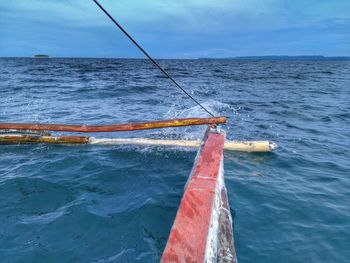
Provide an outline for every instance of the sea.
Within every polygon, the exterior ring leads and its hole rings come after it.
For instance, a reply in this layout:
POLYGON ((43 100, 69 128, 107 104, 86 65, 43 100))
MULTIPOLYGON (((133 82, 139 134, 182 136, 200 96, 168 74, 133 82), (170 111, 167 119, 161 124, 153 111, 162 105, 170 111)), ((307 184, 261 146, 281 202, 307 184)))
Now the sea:
MULTIPOLYGON (((271 153, 224 152, 225 179, 233 222, 235 244, 239 262, 339 262, 350 262, 350 61, 293 61, 204 59, 200 60, 159 60, 160 64, 194 97, 216 115, 227 116, 229 122, 221 128, 226 131, 227 139, 244 140, 271 140, 279 147, 271 153)), ((181 147, 94 145, 71 146, 38 144, 34 145, 0 145, 0 262, 159 262, 196 155, 196 149, 186 149, 181 147)), ((108 124, 190 117, 209 116, 180 91, 151 64, 146 59, 16 58, 0 58, 0 122, 62 123, 69 124, 108 124)), ((179 139, 202 139, 206 127, 197 126, 133 132, 87 134, 95 138, 132 137, 179 139)))

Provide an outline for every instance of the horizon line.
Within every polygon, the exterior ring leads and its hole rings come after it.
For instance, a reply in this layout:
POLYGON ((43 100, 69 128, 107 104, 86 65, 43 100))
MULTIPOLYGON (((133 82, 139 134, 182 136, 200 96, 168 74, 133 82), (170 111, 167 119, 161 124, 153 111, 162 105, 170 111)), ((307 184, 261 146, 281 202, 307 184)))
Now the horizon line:
MULTIPOLYGON (((322 58, 326 59, 331 58, 349 58, 350 60, 350 55, 336 55, 332 56, 318 55, 245 55, 243 56, 238 56, 216 57, 201 57, 191 58, 185 57, 181 58, 181 57, 176 58, 170 57, 165 57, 159 58, 155 57, 155 59, 164 60, 172 60, 170 59, 179 60, 187 60, 208 59, 230 59, 253 58, 276 58, 280 57, 281 58, 285 57, 292 58, 301 58, 305 57, 306 58, 322 58)), ((146 57, 115 57, 83 56, 52 56, 45 54, 41 54, 42 55, 47 55, 49 59, 50 58, 67 58, 90 59, 143 59, 148 60, 148 58, 146 57)), ((35 54, 32 56, 0 56, 0 58, 37 58, 34 56, 39 55, 39 54, 35 54)))

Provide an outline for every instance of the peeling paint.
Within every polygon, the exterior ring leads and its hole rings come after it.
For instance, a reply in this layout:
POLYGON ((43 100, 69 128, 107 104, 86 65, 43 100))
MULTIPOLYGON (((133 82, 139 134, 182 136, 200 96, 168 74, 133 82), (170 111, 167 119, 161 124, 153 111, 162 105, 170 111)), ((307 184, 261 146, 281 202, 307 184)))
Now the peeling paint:
POLYGON ((222 194, 223 190, 226 192, 224 181, 223 166, 223 150, 225 135, 221 133, 217 133, 209 129, 206 134, 202 146, 197 155, 194 166, 185 188, 185 192, 182 199, 166 246, 162 256, 161 262, 237 262, 233 242, 232 228, 231 226, 232 220, 230 214, 224 212, 229 210, 226 195, 222 194))

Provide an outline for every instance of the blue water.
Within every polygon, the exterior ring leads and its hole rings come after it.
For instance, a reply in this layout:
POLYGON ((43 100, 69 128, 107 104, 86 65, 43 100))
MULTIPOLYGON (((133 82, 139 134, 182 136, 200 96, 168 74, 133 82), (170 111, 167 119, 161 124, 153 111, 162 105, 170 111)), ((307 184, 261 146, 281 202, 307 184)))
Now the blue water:
MULTIPOLYGON (((228 116, 227 136, 232 139, 268 139, 277 143, 280 147, 271 154, 225 153, 225 179, 234 222, 234 235, 239 262, 349 262, 350 254, 350 63, 342 61, 256 61, 204 60, 161 60, 161 64, 200 101, 217 114, 228 116)), ((183 188, 192 167, 196 151, 178 148, 115 146, 2 145, 0 149, 0 262, 158 262, 163 250, 183 192, 183 188)), ((0 60, 0 122, 80 123, 104 124, 194 116, 207 116, 145 60, 97 59, 18 59, 4 58, 0 60)), ((194 127, 115 134, 91 134, 91 136, 109 137, 113 136, 165 138, 202 138, 205 127, 194 127)))

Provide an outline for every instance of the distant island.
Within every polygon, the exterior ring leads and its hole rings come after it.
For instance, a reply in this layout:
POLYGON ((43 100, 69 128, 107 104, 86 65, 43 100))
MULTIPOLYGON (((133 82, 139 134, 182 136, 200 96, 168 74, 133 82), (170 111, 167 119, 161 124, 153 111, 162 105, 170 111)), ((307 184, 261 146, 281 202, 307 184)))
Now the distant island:
POLYGON ((38 54, 33 57, 37 58, 49 58, 49 56, 45 54, 38 54))
POLYGON ((320 56, 319 55, 315 56, 277 56, 274 55, 270 56, 239 56, 235 57, 219 58, 198 58, 201 60, 219 59, 232 60, 253 60, 257 61, 266 60, 276 60, 274 61, 282 60, 303 61, 307 60, 312 61, 312 60, 323 61, 350 61, 350 57, 344 56, 336 56, 332 57, 320 56))

